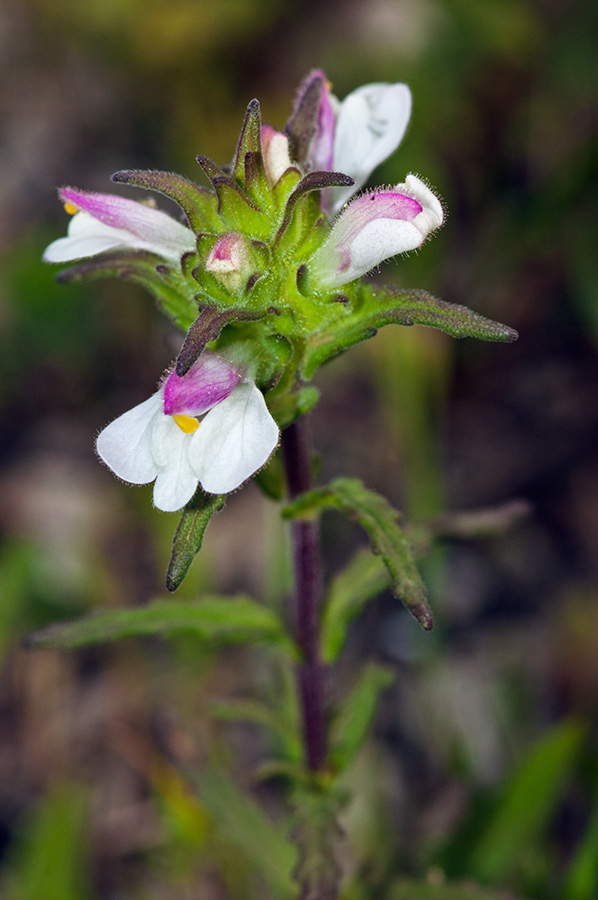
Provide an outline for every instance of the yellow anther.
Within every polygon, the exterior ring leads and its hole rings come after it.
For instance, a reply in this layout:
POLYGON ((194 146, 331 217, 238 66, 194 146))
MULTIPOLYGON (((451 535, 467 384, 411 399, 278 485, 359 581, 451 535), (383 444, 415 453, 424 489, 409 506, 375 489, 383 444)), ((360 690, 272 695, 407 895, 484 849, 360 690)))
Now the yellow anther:
POLYGON ((71 201, 68 200, 63 203, 65 211, 70 215, 73 215, 79 211, 79 207, 71 201))
POLYGON ((199 423, 196 418, 187 416, 182 414, 173 414, 172 417, 179 428, 186 434, 190 434, 197 430, 199 423))

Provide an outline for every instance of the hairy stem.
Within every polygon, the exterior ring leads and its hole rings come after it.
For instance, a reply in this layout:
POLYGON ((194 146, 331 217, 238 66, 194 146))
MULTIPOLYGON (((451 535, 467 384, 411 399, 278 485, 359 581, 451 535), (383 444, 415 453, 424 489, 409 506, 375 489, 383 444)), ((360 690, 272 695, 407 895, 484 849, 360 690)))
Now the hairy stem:
MULTIPOLYGON (((326 730, 324 710, 323 667, 320 656, 319 618, 322 589, 322 580, 318 521, 293 521, 292 526, 292 544, 293 548, 295 636, 302 653, 302 661, 296 669, 301 703, 306 761, 309 769, 315 772, 323 767, 326 755, 326 730)), ((308 419, 304 415, 282 432, 282 448, 287 478, 289 498, 292 500, 312 487, 312 454, 308 419)))

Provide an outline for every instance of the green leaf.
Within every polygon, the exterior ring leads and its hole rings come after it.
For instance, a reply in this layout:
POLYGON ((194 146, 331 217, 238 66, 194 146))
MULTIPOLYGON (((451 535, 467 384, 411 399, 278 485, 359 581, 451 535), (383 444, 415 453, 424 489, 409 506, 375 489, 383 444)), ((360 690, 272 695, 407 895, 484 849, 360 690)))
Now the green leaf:
POLYGON ((173 546, 166 576, 166 587, 168 591, 173 592, 179 587, 188 571, 194 558, 199 551, 201 547, 205 530, 213 514, 222 509, 225 503, 226 495, 207 494, 198 488, 197 492, 185 508, 173 540, 173 546))
POLYGON ((54 787, 46 796, 41 799, 18 839, 17 845, 8 850, 3 874, 9 876, 0 880, 0 893, 5 900, 84 900, 92 896, 89 880, 85 871, 87 865, 86 830, 85 824, 88 801, 86 792, 74 785, 62 784, 54 787))
POLYGON ((211 715, 220 720, 235 722, 244 721, 260 725, 269 731, 279 742, 282 746, 285 759, 292 762, 300 762, 303 758, 303 749, 301 739, 297 730, 290 727, 287 718, 279 714, 269 706, 257 700, 240 700, 232 702, 211 703, 210 709, 211 715))
POLYGON ((427 631, 433 627, 433 615, 426 601, 425 589, 414 562, 412 550, 403 530, 398 523, 398 514, 383 497, 369 490, 357 479, 339 478, 326 487, 313 490, 302 495, 295 501, 284 508, 282 513, 285 518, 310 518, 318 515, 325 508, 335 508, 359 522, 369 535, 373 550, 380 555, 390 575, 392 593, 399 599, 427 631))
POLYGON ((324 603, 321 634, 323 659, 327 663, 334 662, 345 643, 349 624, 360 612, 368 601, 387 588, 390 582, 388 570, 379 556, 375 556, 368 550, 361 550, 354 557, 346 568, 334 577, 329 586, 324 603))
POLYGON ((179 633, 191 633, 202 639, 224 643, 253 642, 262 641, 275 643, 285 648, 295 659, 299 655, 285 631, 282 623, 275 613, 247 597, 241 595, 229 598, 206 596, 200 601, 156 600, 146 606, 129 609, 113 609, 94 613, 73 622, 55 624, 29 635, 25 640, 27 647, 38 647, 68 649, 131 637, 154 635, 168 636, 179 633))
POLYGON ((562 900, 587 900, 598 896, 598 810, 593 815, 582 839, 576 851, 568 871, 562 896, 562 900))
POLYGON ((504 877, 517 863, 521 850, 544 832, 553 816, 565 783, 576 761, 586 733, 585 726, 573 718, 562 722, 532 746, 509 780, 489 822, 483 830, 471 853, 468 869, 474 876, 489 882, 494 882, 504 877))
POLYGON ((352 763, 366 740, 375 715, 376 707, 380 693, 393 682, 395 674, 391 669, 370 663, 360 673, 353 689, 344 702, 331 727, 330 736, 330 760, 336 771, 343 771, 352 763))
POLYGON ((484 340, 511 342, 517 338, 517 332, 506 326, 482 316, 463 306, 442 301, 423 291, 401 291, 395 288, 376 289, 365 283, 358 286, 356 292, 356 302, 343 320, 335 322, 328 331, 321 332, 306 355, 304 374, 308 380, 319 366, 333 358, 355 343, 365 340, 375 335, 378 328, 390 324, 397 324, 406 326, 421 325, 437 328, 457 338, 472 337, 484 340))
POLYGON ((225 837, 267 882, 276 897, 282 900, 291 900, 297 896, 292 883, 292 873, 296 864, 296 850, 284 836, 279 828, 268 819, 257 804, 234 784, 230 777, 213 767, 206 767, 196 782, 197 794, 209 811, 225 837))

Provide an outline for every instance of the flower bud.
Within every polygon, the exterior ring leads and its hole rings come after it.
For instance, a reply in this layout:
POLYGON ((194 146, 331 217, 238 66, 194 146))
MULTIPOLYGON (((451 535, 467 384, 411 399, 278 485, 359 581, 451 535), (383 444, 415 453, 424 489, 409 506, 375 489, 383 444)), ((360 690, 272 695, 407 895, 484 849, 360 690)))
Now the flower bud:
POLYGON ((205 269, 216 277, 226 289, 236 292, 248 278, 252 271, 251 257, 246 239, 241 235, 234 232, 230 232, 219 237, 210 251, 205 262, 205 269))
POLYGON ((430 233, 441 225, 443 220, 443 211, 440 201, 420 179, 413 175, 408 175, 406 181, 390 191, 380 191, 358 197, 343 210, 335 222, 328 238, 313 256, 309 264, 309 274, 326 287, 337 287, 365 274, 387 258, 419 247, 430 233))
POLYGON ((292 166, 292 162, 290 158, 288 137, 285 134, 278 132, 270 125, 264 125, 261 129, 261 137, 264 167, 269 181, 272 187, 276 184, 287 169, 292 166))

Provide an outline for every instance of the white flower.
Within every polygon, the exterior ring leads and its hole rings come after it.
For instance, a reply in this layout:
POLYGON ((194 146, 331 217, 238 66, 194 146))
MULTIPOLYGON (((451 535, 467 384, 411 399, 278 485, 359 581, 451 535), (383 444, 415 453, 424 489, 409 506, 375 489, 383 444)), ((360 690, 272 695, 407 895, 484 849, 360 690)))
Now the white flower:
POLYGON ((310 74, 302 86, 296 104, 297 109, 313 81, 319 78, 322 83, 316 130, 308 152, 309 169, 341 172, 353 178, 355 183, 349 187, 327 189, 324 193, 324 202, 327 212, 333 216, 348 199, 362 187, 373 170, 397 149, 405 133, 411 112, 411 92, 406 84, 374 83, 362 86, 351 93, 341 102, 331 93, 324 74, 317 70, 310 74))
POLYGON ((199 483, 207 493, 221 494, 233 491, 265 464, 278 442, 279 431, 260 390, 215 353, 205 351, 185 376, 180 377, 172 371, 155 394, 108 425, 98 436, 96 446, 99 456, 118 477, 133 484, 145 484, 155 480, 153 496, 155 506, 164 511, 177 511, 191 499, 199 483))
POLYGON ((195 234, 187 227, 160 210, 142 203, 113 195, 77 191, 70 188, 63 188, 59 193, 66 209, 72 216, 66 236, 51 243, 42 255, 45 262, 61 263, 92 256, 111 250, 129 249, 150 251, 168 259, 178 261, 184 253, 195 250, 195 234))
POLYGON ((389 257, 418 248, 430 233, 441 225, 443 220, 442 204, 429 188, 417 176, 409 174, 403 184, 399 184, 389 191, 378 191, 363 195, 350 202, 337 218, 326 241, 313 255, 308 266, 310 274, 326 287, 336 287, 353 280, 374 268, 389 257))

